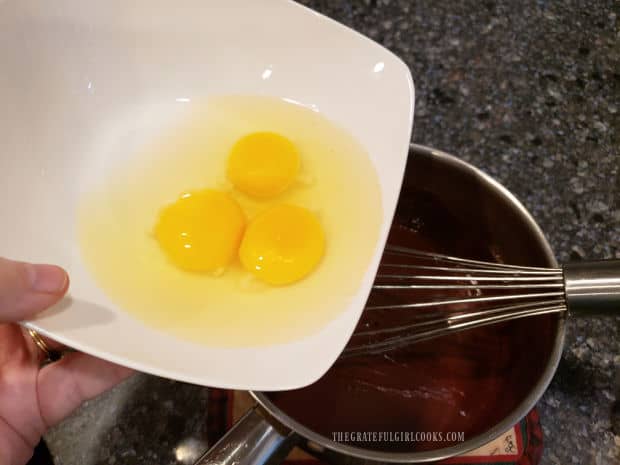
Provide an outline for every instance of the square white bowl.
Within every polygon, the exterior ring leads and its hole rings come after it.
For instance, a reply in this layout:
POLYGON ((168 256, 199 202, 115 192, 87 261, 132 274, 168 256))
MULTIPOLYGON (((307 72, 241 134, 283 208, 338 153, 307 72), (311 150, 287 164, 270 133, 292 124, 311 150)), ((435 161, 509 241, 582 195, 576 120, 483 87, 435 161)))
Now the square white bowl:
POLYGON ((319 379, 336 360, 354 329, 370 291, 395 210, 404 171, 413 121, 414 89, 409 69, 398 57, 366 37, 311 10, 287 0, 110 0, 103 2, 92 0, 0 0, 0 219, 0 256, 27 261, 56 263, 68 269, 72 280, 70 296, 26 325, 71 347, 142 371, 197 384, 236 389, 269 390, 300 388, 319 379), (77 201, 85 184, 105 155, 118 157, 131 151, 128 139, 138 144, 154 135, 152 129, 192 99, 224 94, 253 94, 286 98, 314 108, 350 132, 368 152, 377 169, 383 196, 384 217, 379 241, 356 298, 346 310, 315 335, 292 343, 256 348, 226 349, 188 343, 141 324, 111 303, 93 281, 82 262, 75 233, 77 201), (117 139, 124 138, 124 151, 119 154, 117 139))

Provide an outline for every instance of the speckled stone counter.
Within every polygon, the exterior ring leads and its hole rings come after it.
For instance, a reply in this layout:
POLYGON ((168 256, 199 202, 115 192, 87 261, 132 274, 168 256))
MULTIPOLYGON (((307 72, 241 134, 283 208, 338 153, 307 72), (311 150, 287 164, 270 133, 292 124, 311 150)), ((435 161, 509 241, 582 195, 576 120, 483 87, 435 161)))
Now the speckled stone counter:
MULTIPOLYGON (((354 0, 303 0, 305 4, 352 27, 390 48, 411 67, 417 95, 413 141, 448 151, 480 167, 503 183, 525 204, 546 233, 560 262, 585 258, 620 258, 620 152, 618 143, 620 94, 620 3, 613 0, 579 1, 515 0, 354 0)), ((206 390, 196 387, 140 374, 104 396, 87 405, 46 437, 58 465, 139 464, 189 464, 205 446, 206 390)), ((544 464, 620 464, 620 426, 618 417, 620 390, 620 319, 594 321, 570 321, 563 358, 553 382, 539 405, 545 437, 544 464)))

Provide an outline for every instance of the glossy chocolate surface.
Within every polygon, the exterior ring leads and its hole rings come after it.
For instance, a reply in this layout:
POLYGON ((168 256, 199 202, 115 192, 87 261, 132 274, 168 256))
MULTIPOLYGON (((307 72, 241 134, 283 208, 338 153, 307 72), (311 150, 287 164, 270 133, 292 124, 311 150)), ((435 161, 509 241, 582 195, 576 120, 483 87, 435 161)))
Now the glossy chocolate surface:
MULTIPOLYGON (((552 351, 557 325, 557 315, 531 318, 467 331, 419 343, 384 354, 353 357, 339 360, 322 379, 306 389, 269 393, 268 397, 287 414, 314 431, 329 438, 338 432, 441 432, 444 440, 348 442, 348 444, 382 451, 403 452, 439 449, 456 443, 447 439, 450 432, 464 432, 465 441, 486 431, 509 415, 527 396, 542 374, 552 351)), ((389 243, 461 257, 530 266, 551 266, 534 232, 515 211, 513 205, 469 172, 458 170, 438 158, 411 156, 389 243)), ((406 323, 410 311, 367 311, 359 323, 357 331, 371 327, 406 323)), ((369 304, 407 302, 429 298, 429 292, 395 296, 386 291, 382 294, 374 291, 369 304)), ((350 345, 361 343, 354 337, 350 345)))

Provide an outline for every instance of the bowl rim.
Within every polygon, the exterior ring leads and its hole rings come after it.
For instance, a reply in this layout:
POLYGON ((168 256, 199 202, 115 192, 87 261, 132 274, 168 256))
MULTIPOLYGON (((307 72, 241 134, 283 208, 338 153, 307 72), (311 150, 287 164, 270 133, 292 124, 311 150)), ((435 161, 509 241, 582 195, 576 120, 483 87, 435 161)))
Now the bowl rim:
MULTIPOLYGON (((266 412, 271 417, 292 430, 309 441, 334 452, 362 459, 389 463, 426 462, 441 460, 468 452, 484 445, 500 436, 524 418, 540 399, 553 378, 560 361, 565 337, 566 317, 558 314, 555 339, 547 364, 537 383, 533 387, 529 393, 514 410, 501 421, 484 432, 468 440, 456 445, 430 451, 399 453, 374 451, 335 442, 313 431, 282 411, 262 392, 250 391, 251 395, 266 412)), ((505 199, 510 202, 525 222, 532 230, 535 236, 543 247, 545 256, 553 266, 558 266, 555 256, 542 230, 529 212, 516 197, 505 187, 483 171, 451 154, 419 144, 410 144, 410 154, 435 157, 477 178, 480 182, 493 188, 505 199)))

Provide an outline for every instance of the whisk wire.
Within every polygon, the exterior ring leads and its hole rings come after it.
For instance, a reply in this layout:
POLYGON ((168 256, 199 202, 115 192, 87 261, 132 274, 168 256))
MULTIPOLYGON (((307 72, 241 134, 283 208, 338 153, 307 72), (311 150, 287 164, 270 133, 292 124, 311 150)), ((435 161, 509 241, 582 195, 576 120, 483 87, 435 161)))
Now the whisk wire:
POLYGON ((385 253, 400 254, 409 257, 415 256, 428 258, 438 262, 446 262, 477 265, 487 268, 514 269, 520 271, 533 271, 546 272, 553 271, 561 273, 561 269, 555 268, 548 268, 525 266, 504 264, 502 263, 495 263, 477 260, 467 259, 429 252, 422 251, 401 246, 392 245, 388 245, 385 250, 385 253))
POLYGON ((537 315, 566 312, 564 276, 561 269, 511 265, 455 257, 391 245, 386 248, 373 289, 370 300, 379 295, 396 297, 397 303, 367 304, 366 309, 369 319, 379 311, 388 311, 387 315, 398 315, 392 312, 410 312, 404 322, 399 316, 391 327, 366 329, 363 323, 354 334, 350 343, 343 353, 343 357, 366 354, 376 354, 400 348, 413 343, 461 331, 537 315))
MULTIPOLYGON (((406 284, 376 284, 372 287, 375 289, 383 289, 387 290, 394 289, 466 289, 506 289, 506 285, 499 284, 497 285, 478 285, 474 284, 466 285, 442 285, 406 284)), ((552 288, 559 289, 563 289, 563 283, 549 283, 547 284, 524 284, 512 285, 511 288, 524 289, 552 288)))
MULTIPOLYGON (((410 344, 450 334, 456 332, 509 321, 532 316, 553 313, 560 313, 566 311, 565 305, 552 305, 550 306, 537 307, 532 309, 519 311, 504 315, 489 316, 483 319, 474 319, 453 324, 448 323, 448 326, 421 331, 412 332, 404 336, 398 336, 374 343, 366 344, 364 346, 352 347, 345 349, 341 357, 345 357, 357 356, 367 354, 371 355, 401 348, 410 344)), ((448 320, 442 320, 445 324, 448 320)))
POLYGON ((562 276, 561 270, 550 269, 540 270, 539 271, 527 270, 491 268, 471 268, 447 267, 421 265, 417 265, 397 263, 383 263, 382 267, 398 268, 415 269, 439 271, 462 272, 470 272, 474 269, 480 273, 512 275, 552 275, 555 277, 562 276))
POLYGON ((504 282, 521 281, 546 281, 557 280, 558 276, 536 276, 530 277, 512 276, 508 277, 506 276, 502 277, 482 276, 476 275, 456 276, 416 275, 392 275, 378 274, 377 277, 380 278, 407 279, 453 281, 500 281, 504 282))
POLYGON ((434 324, 457 322, 457 321, 462 320, 477 318, 517 311, 527 311, 534 310, 546 307, 559 306, 563 305, 562 300, 553 300, 546 302, 542 302, 507 305, 479 311, 470 311, 447 316, 442 312, 429 312, 418 316, 421 318, 412 318, 413 323, 374 330, 362 331, 357 332, 353 337, 369 336, 404 331, 434 324), (416 321, 423 320, 420 322, 416 321))
POLYGON ((365 310, 382 310, 394 308, 402 309, 409 308, 421 308, 433 306, 454 305, 460 304, 483 303, 522 299, 543 299, 553 297, 562 297, 565 292, 549 292, 547 293, 533 293, 527 294, 509 295, 482 297, 471 297, 459 299, 447 300, 443 300, 393 305, 381 305, 367 306, 365 310))

